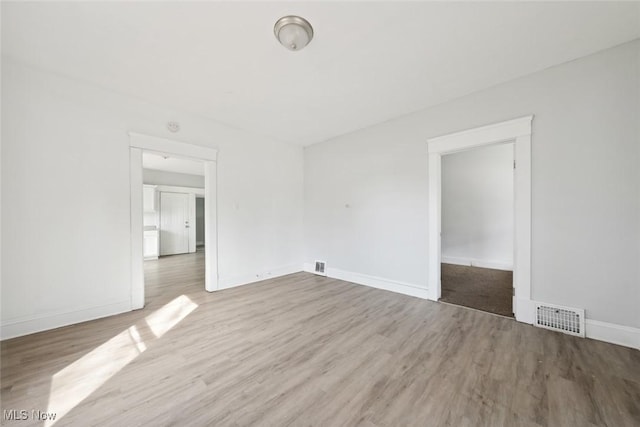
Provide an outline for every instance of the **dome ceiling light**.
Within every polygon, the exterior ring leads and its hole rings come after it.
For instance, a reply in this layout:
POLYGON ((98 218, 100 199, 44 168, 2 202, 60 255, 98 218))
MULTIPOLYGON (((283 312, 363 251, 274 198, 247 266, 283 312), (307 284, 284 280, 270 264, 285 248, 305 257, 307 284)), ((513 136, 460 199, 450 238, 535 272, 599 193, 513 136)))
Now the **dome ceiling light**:
POLYGON ((275 36, 284 47, 290 50, 295 51, 303 49, 313 38, 313 28, 307 20, 298 16, 286 16, 281 18, 275 23, 274 30, 275 36))

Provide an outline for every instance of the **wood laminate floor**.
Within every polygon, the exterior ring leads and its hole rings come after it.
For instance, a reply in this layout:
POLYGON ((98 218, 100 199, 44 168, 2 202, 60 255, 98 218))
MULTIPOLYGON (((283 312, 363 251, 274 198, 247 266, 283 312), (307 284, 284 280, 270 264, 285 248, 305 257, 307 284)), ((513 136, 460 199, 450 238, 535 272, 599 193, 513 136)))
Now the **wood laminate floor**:
POLYGON ((468 266, 441 263, 441 301, 476 309, 513 318, 512 298, 513 292, 513 271, 508 271, 468 266))
MULTIPOLYGON (((493 315, 414 298, 305 273, 299 273, 214 293, 203 291, 203 253, 169 257, 145 264, 148 304, 146 309, 2 342, 2 409, 57 411, 57 425, 100 426, 170 425, 185 426, 558 426, 640 426, 640 351, 547 331, 493 315)), ((19 425, 52 425, 31 419, 5 423, 19 425)))

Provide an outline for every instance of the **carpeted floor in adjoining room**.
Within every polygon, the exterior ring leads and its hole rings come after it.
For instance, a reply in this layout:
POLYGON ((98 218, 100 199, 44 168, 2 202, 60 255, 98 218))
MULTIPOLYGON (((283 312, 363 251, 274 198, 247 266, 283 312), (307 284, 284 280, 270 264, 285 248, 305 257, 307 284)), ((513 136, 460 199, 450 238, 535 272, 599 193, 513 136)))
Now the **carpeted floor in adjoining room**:
POLYGON ((509 271, 457 265, 441 263, 441 301, 472 308, 505 316, 513 317, 512 300, 513 272, 509 271))

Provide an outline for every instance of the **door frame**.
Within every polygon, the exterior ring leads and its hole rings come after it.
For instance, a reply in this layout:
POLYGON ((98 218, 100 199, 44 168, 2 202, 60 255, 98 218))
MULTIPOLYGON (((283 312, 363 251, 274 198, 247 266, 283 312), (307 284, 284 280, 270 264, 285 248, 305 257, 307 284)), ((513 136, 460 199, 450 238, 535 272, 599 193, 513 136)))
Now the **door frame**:
POLYGON ((428 213, 428 286, 427 298, 437 302, 441 296, 441 163, 443 155, 485 146, 514 141, 515 156, 514 189, 514 257, 513 284, 514 288, 513 307, 516 320, 527 323, 534 323, 534 309, 531 297, 531 140, 533 115, 431 138, 427 140, 428 162, 428 198, 429 202, 428 213))
POLYGON ((131 242, 130 252, 131 266, 131 303, 132 309, 139 309, 144 307, 145 295, 144 280, 143 239, 143 174, 142 155, 143 151, 171 154, 180 157, 203 161, 204 165, 205 181, 204 189, 205 203, 205 289, 210 292, 218 290, 217 205, 217 149, 192 144, 133 132, 129 132, 130 176, 130 206, 131 242))

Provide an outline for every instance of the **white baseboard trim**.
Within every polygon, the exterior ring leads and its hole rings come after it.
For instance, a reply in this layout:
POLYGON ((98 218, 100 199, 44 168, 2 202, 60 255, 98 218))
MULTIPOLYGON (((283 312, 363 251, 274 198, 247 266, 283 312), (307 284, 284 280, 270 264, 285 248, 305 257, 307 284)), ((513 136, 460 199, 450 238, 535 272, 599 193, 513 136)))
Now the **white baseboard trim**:
POLYGON ((529 324, 533 324, 536 320, 535 302, 529 299, 525 299, 516 297, 512 299, 515 306, 515 317, 517 321, 529 324))
POLYGON ((637 328, 610 323, 598 321, 590 319, 585 319, 585 331, 586 337, 615 344, 633 348, 640 349, 640 328, 637 328))
MULTIPOLYGON (((343 280, 357 284, 385 290, 402 294, 420 298, 427 299, 428 291, 426 287, 421 287, 417 285, 405 282, 358 273, 343 270, 334 268, 327 268, 327 277, 343 280)), ((314 273, 314 265, 310 263, 304 263, 304 271, 314 273)))
POLYGON ((69 311, 49 313, 41 315, 29 316, 4 320, 0 329, 0 339, 4 340, 75 324, 97 319, 125 312, 131 311, 131 300, 124 301, 98 306, 69 311))
POLYGON ((261 281, 286 275, 302 271, 301 264, 291 264, 293 265, 284 266, 262 271, 257 273, 231 277, 223 277, 218 279, 218 290, 226 289, 244 285, 261 281))
MULTIPOLYGON (((640 328, 636 328, 589 319, 585 319, 585 337, 601 341, 633 348, 640 349, 640 328)), ((514 302, 517 304, 516 311, 516 320, 526 323, 533 324, 536 322, 536 301, 514 298, 514 302)))
POLYGON ((513 264, 507 262, 492 260, 486 260, 467 258, 453 257, 442 255, 441 260, 442 263, 458 265, 469 266, 510 271, 513 271, 513 264))

